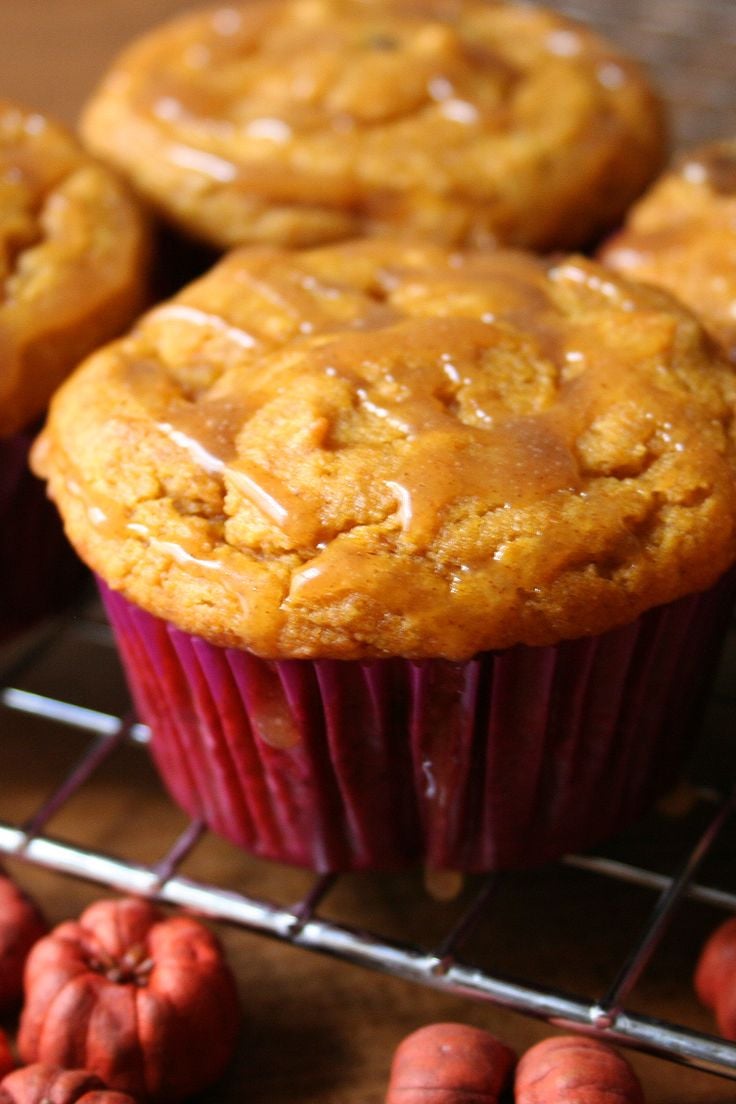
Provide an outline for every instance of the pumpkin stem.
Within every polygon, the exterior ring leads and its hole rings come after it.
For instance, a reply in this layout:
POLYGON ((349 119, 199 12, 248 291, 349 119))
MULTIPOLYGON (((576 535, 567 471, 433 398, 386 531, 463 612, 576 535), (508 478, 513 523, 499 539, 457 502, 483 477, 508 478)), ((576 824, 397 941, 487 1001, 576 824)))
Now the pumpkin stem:
POLYGON ((90 956, 89 962, 91 969, 102 974, 113 983, 128 984, 134 984, 138 986, 145 986, 154 963, 143 944, 135 944, 127 949, 121 957, 116 959, 103 950, 98 950, 90 956))

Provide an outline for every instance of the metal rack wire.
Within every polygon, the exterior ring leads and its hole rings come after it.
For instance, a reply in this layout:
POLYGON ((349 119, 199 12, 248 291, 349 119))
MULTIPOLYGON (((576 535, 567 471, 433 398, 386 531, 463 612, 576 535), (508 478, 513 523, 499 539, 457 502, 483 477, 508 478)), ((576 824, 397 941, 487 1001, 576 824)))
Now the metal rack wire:
POLYGON ((688 898, 736 911, 736 893, 694 881, 697 872, 736 807, 736 789, 713 800, 705 828, 689 845, 679 869, 670 876, 614 858, 588 855, 567 857, 566 864, 621 882, 631 882, 657 893, 648 920, 606 992, 594 998, 549 989, 532 982, 497 976, 462 960, 462 947, 492 903, 499 879, 489 876, 444 938, 431 947, 405 945, 377 933, 338 924, 319 915, 320 905, 335 883, 336 876, 318 876, 298 904, 277 904, 181 875, 180 866, 206 833, 202 823, 191 822, 162 857, 148 865, 64 842, 45 833, 50 821, 96 773, 128 744, 144 749, 149 731, 131 715, 114 715, 21 686, 24 676, 38 667, 64 631, 70 638, 95 639, 99 648, 109 642, 103 625, 82 615, 47 627, 0 671, 0 729, 20 715, 43 719, 55 726, 70 726, 89 738, 82 756, 39 807, 20 824, 0 820, 0 855, 166 904, 185 908, 213 920, 233 924, 302 948, 335 957, 458 996, 493 1004, 736 1080, 736 1045, 682 1026, 633 1013, 626 1008, 627 999, 649 963, 676 911, 688 898))

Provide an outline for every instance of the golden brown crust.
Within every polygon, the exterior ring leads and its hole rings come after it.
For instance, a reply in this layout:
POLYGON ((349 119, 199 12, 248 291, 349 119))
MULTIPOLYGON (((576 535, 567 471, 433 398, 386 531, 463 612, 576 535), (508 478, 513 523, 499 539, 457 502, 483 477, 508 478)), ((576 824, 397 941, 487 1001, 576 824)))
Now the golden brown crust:
POLYGON ((607 243, 599 254, 604 263, 633 278, 649 281, 669 290, 695 311, 731 359, 736 361, 736 140, 732 139, 707 144, 681 155, 676 163, 631 210, 624 228, 607 243))
POLYGON ((692 316, 662 292, 628 283, 580 257, 546 265, 517 252, 455 254, 435 246, 365 242, 293 254, 265 248, 237 250, 205 277, 145 317, 131 334, 90 358, 58 394, 34 457, 80 554, 108 583, 151 612, 217 643, 244 646, 270 657, 468 656, 480 650, 577 638, 634 619, 643 609, 709 586, 736 558, 735 380, 692 316))
POLYGON ((486 244, 492 241, 542 249, 579 247, 613 224, 663 164, 663 113, 639 71, 591 32, 557 15, 536 8, 479 0, 252 0, 248 4, 198 12, 155 30, 126 50, 92 99, 81 126, 92 149, 128 174, 140 191, 187 231, 219 246, 253 243, 311 245, 366 234, 423 235, 442 243, 486 244))
POLYGON ((53 390, 84 355, 128 325, 143 304, 147 234, 136 203, 108 168, 94 161, 61 125, 13 103, 0 100, 0 377, 0 438, 28 425, 43 412, 53 390))

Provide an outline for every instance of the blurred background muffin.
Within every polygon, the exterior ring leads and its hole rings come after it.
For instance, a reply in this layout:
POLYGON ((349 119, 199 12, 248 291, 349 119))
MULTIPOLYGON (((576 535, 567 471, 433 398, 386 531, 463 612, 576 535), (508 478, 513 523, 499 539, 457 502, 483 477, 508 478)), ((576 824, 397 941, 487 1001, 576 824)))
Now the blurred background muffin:
POLYGON ((65 128, 43 115, 8 101, 0 101, 0 265, 3 293, 0 303, 0 640, 66 598, 81 569, 64 540, 54 512, 46 503, 43 487, 27 470, 27 454, 33 434, 55 387, 81 358, 124 328, 143 305, 147 276, 147 230, 134 200, 110 170, 89 157, 65 128))
POLYGON ((670 170, 657 181, 628 213, 624 228, 610 239, 600 252, 600 260, 624 274, 665 287, 695 311, 730 359, 736 361, 736 140, 725 138, 682 153, 670 170))
POLYGON ((307 245, 361 235, 423 234, 438 242, 480 245, 499 242, 543 249, 582 247, 614 223, 662 165, 666 145, 660 105, 638 68, 592 32, 553 13, 535 7, 475 0, 435 0, 361 3, 356 0, 259 0, 188 15, 155 29, 127 49, 114 64, 83 112, 82 131, 91 148, 126 174, 159 211, 189 233, 220 248, 248 242, 307 245))

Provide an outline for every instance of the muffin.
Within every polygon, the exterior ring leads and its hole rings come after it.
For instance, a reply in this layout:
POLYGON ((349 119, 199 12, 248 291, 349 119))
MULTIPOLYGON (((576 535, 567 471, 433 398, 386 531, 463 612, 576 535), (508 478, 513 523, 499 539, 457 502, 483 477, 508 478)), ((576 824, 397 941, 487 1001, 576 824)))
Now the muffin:
POLYGON ((670 782, 684 753, 728 612, 736 553, 736 380, 690 313, 662 291, 630 283, 581 256, 545 262, 517 251, 468 251, 374 239, 297 252, 256 246, 231 252, 211 273, 144 317, 129 335, 92 356, 58 392, 33 458, 80 554, 100 577, 138 708, 153 730, 152 753, 171 794, 188 811, 237 844, 264 856, 321 869, 390 868, 420 862, 434 869, 482 870, 536 863, 600 839, 633 818, 670 782))
POLYGON ((186 232, 221 248, 244 244, 310 246, 362 235, 424 236, 435 242, 480 245, 496 242, 541 249, 578 248, 612 226, 662 166, 665 142, 661 107, 641 73, 598 36, 556 14, 535 7, 476 0, 257 0, 194 13, 151 31, 121 55, 87 105, 81 128, 91 149, 125 173, 143 195, 186 232))
POLYGON ((601 250, 601 261, 624 274, 659 285, 669 290, 695 311, 732 361, 736 359, 736 139, 708 143, 681 155, 673 166, 630 211, 624 227, 601 250))
POLYGON ((109 170, 93 161, 62 126, 37 113, 7 101, 0 101, 0 267, 3 283, 0 322, 0 640, 62 599, 80 569, 60 530, 56 513, 46 502, 43 486, 28 471, 27 456, 33 434, 53 390, 76 364, 102 341, 126 328, 142 304, 146 232, 137 205, 109 170))

